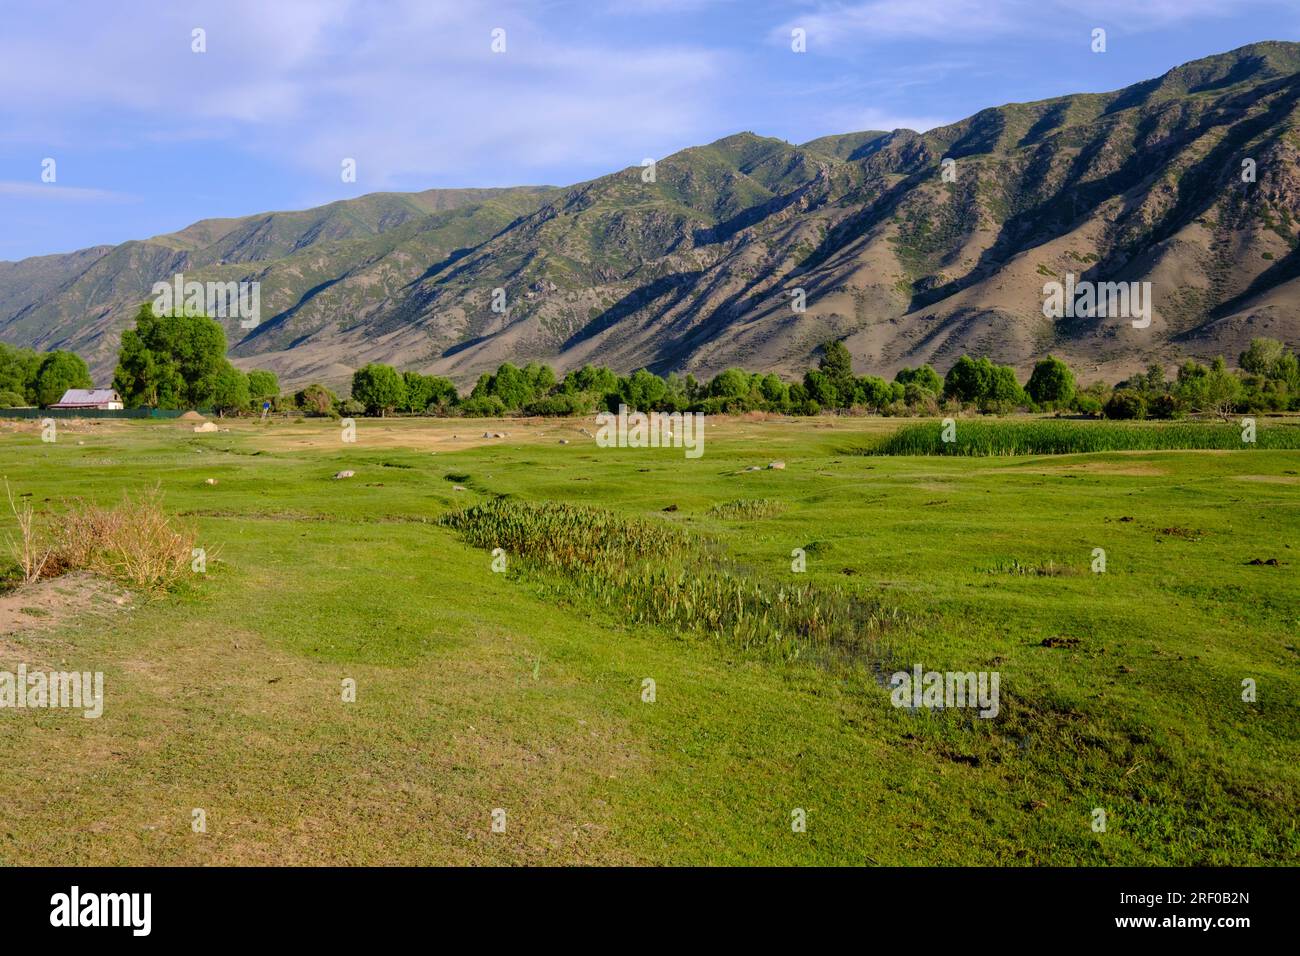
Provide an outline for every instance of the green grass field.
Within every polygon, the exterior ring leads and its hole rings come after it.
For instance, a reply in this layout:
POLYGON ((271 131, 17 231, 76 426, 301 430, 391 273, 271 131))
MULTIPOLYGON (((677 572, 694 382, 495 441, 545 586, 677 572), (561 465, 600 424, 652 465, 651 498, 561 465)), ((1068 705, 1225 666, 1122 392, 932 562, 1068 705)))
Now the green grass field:
POLYGON ((333 422, 221 423, 230 430, 201 436, 179 422, 60 422, 57 443, 41 443, 38 423, 7 423, 0 433, 0 474, 45 510, 78 496, 106 503, 159 483, 167 508, 194 523, 210 555, 207 571, 170 594, 72 609, 28 586, 4 597, 32 619, 0 635, 0 666, 105 672, 104 716, 92 721, 66 710, 0 710, 0 863, 9 864, 1295 864, 1300 861, 1300 585, 1300 452, 1266 447, 978 457, 862 454, 900 426, 880 419, 716 420, 699 460, 672 449, 599 449, 575 421, 363 420, 351 445, 333 422), (986 721, 971 711, 894 708, 885 678, 919 663, 927 670, 998 671, 1001 711, 986 721), (735 588, 742 604, 700 593, 689 611, 664 611, 643 578, 658 562, 689 579, 735 588), (512 524, 505 572, 494 572, 485 516, 512 524), (595 509, 587 518, 521 518, 545 501, 595 509), (749 614, 790 598, 800 588, 803 611, 755 624, 749 614), (564 557, 563 541, 607 541, 601 563, 564 557), (508 495, 509 512, 443 517, 508 495), (1094 548, 1106 551, 1106 573, 1092 573, 1094 548), (806 553, 806 573, 790 570, 795 548, 806 553), (356 681, 356 702, 341 700, 344 679, 356 681), (191 828, 194 809, 206 812, 206 833, 191 828), (1242 701, 1244 679, 1255 681, 1257 701, 1242 701), (808 607, 833 611, 813 627, 808 607))

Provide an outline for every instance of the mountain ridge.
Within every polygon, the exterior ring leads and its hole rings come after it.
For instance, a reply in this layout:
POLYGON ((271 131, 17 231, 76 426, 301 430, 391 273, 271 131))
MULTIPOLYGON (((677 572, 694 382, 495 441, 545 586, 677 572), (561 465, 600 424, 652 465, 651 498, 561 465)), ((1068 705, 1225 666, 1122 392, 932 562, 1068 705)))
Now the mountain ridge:
POLYGON ((503 361, 548 361, 562 370, 586 363, 710 375, 732 364, 789 373, 801 371, 826 338, 844 338, 860 372, 887 373, 926 361, 944 368, 966 351, 1024 368, 1050 350, 1088 371, 1125 374, 1147 364, 1236 353, 1254 335, 1300 340, 1300 130, 1300 43, 1266 41, 1196 60, 1119 90, 1004 104, 930 131, 865 131, 820 137, 799 145, 745 131, 663 157, 649 173, 638 165, 571 186, 377 193, 303 210, 198 221, 172 234, 0 265, 0 341, 82 352, 100 379, 111 372, 117 337, 154 282, 183 270, 188 278, 262 281, 263 322, 251 331, 226 323, 234 362, 277 370, 285 384, 340 383, 365 361, 383 361, 468 382, 503 361), (1156 304, 1150 329, 1100 319, 1051 320, 1042 315, 1043 284, 1071 273, 1095 281, 1151 281, 1156 304), (491 310, 493 289, 506 290, 506 313, 491 310), (1242 182, 1241 161, 1255 162, 1256 181, 1242 182), (956 181, 944 182, 942 160, 952 160, 956 181), (806 312, 791 309, 797 289, 806 295, 806 312))

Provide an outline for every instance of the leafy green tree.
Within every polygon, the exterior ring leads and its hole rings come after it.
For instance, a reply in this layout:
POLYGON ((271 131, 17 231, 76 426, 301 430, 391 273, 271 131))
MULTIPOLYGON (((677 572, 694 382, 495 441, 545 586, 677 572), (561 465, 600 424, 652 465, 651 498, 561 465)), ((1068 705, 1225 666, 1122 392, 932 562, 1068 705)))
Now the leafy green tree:
POLYGON ((658 410, 667 393, 667 385, 663 379, 645 369, 640 369, 627 378, 620 378, 616 394, 610 398, 611 411, 616 411, 618 403, 625 404, 631 409, 644 412, 658 410))
POLYGON ((280 387, 277 376, 274 372, 263 370, 249 370, 248 375, 248 387, 250 401, 259 405, 265 401, 270 401, 278 398, 280 394, 280 387))
POLYGON ((838 406, 847 407, 857 404, 861 397, 858 393, 858 382, 852 371, 852 357, 843 342, 832 341, 824 344, 822 357, 819 362, 819 368, 833 387, 838 406))
POLYGON ((1225 360, 1221 356, 1214 359, 1206 383, 1206 398, 1208 410, 1225 419, 1235 411, 1243 390, 1241 379, 1226 367, 1225 360))
POLYGON ((992 363, 986 358, 974 360, 964 355, 952 367, 945 378, 943 393, 945 397, 954 398, 965 404, 976 403, 989 395, 992 385, 994 372, 992 363))
POLYGON ((401 374, 405 388, 405 399, 402 407, 403 411, 419 413, 424 411, 433 399, 434 381, 432 377, 427 377, 415 371, 407 371, 401 374))
POLYGON ((905 386, 912 384, 929 391, 935 396, 942 394, 944 384, 943 380, 933 368, 926 363, 915 369, 904 367, 897 372, 894 381, 905 386))
POLYGON ((294 394, 294 402, 296 406, 311 415, 328 415, 333 411, 337 398, 335 394, 323 385, 313 383, 294 394))
POLYGON ((759 390, 763 398, 773 410, 783 410, 789 405, 790 386, 774 373, 769 373, 763 376, 759 385, 759 390))
POLYGON ((547 395, 556 385, 556 379, 554 371, 550 366, 538 363, 532 361, 523 370, 523 375, 532 393, 532 397, 541 397, 547 395))
POLYGON ((1073 399, 1076 387, 1074 374, 1066 363, 1049 355, 1035 365, 1025 388, 1030 398, 1039 405, 1067 406, 1073 399))
POLYGON ((731 368, 720 373, 710 382, 708 393, 710 397, 743 399, 749 395, 751 387, 751 376, 743 370, 738 368, 731 368))
POLYGON ((446 408, 455 405, 459 398, 454 383, 444 377, 424 375, 413 371, 406 371, 402 375, 407 394, 401 409, 409 412, 424 413, 431 407, 446 408))
POLYGON ((12 346, 0 342, 0 391, 19 395, 22 399, 16 404, 21 405, 35 402, 35 377, 42 360, 41 356, 32 349, 12 346))
POLYGON ((73 388, 91 388, 93 384, 88 368, 84 360, 74 353, 67 351, 56 350, 45 355, 36 371, 34 379, 34 390, 37 403, 42 406, 48 406, 58 402, 67 390, 73 388))
POLYGON ((352 380, 352 397, 366 406, 372 414, 377 411, 381 417, 404 404, 406 397, 406 386, 401 376, 390 366, 379 363, 370 363, 355 371, 352 380))
POLYGON ((533 381, 541 374, 538 368, 531 367, 526 372, 509 363, 503 363, 493 375, 482 375, 471 394, 471 398, 481 398, 494 397, 499 398, 506 411, 518 411, 535 397, 533 381))
POLYGON ((249 376, 226 361, 214 375, 211 392, 211 405, 221 414, 247 409, 250 401, 249 376))
POLYGON ((866 407, 880 410, 892 403, 894 394, 888 382, 877 376, 864 376, 858 380, 858 390, 866 407))
POLYGON ((816 404, 819 408, 836 408, 841 407, 840 393, 834 381, 821 369, 807 371, 805 375, 803 385, 809 401, 816 404))
POLYGON ((1275 377, 1275 373, 1287 350, 1281 341, 1263 337, 1252 339, 1246 351, 1242 352, 1239 358, 1239 366, 1246 372, 1268 378, 1275 377))
POLYGON ((1147 411, 1146 401, 1141 393, 1133 389, 1116 389, 1104 406, 1104 413, 1107 418, 1121 420, 1142 419, 1146 417, 1147 411))
POLYGON ((129 407, 145 406, 167 408, 203 406, 211 402, 216 393, 218 374, 222 371, 226 349, 225 333, 218 323, 202 315, 156 315, 151 303, 144 303, 137 314, 135 328, 124 331, 113 384, 129 407))
MULTIPOLYGON (((561 384, 561 390, 566 393, 585 392, 597 394, 602 397, 616 391, 618 387, 618 376, 608 368, 593 366, 589 364, 568 373, 561 384)), ((688 383, 693 380, 688 375, 688 383)))
POLYGON ((993 365, 987 392, 982 398, 981 403, 984 407, 999 407, 1004 408, 1009 405, 1019 404, 1025 402, 1025 393, 1019 383, 1014 367, 993 365))

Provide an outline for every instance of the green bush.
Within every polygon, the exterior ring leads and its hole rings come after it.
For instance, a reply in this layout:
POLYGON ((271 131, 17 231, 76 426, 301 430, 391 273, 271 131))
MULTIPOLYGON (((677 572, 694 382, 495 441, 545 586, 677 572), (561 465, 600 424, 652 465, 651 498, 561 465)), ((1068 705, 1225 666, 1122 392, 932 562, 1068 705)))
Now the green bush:
POLYGON ((1108 419, 1123 420, 1136 420, 1145 418, 1147 414, 1147 406, 1146 401, 1142 394, 1132 389, 1117 389, 1104 406, 1104 414, 1108 419))

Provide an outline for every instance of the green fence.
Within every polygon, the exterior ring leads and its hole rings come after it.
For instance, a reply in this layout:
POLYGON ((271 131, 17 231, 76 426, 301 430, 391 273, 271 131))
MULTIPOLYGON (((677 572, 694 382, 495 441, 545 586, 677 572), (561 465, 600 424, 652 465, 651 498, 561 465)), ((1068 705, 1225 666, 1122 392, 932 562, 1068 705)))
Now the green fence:
MULTIPOLYGON (((163 409, 141 408, 114 410, 88 409, 50 409, 28 408, 9 408, 0 410, 0 418, 35 419, 53 418, 58 419, 82 418, 87 419, 175 419, 187 413, 190 409, 163 409)), ((211 409, 196 409, 201 415, 212 415, 211 409)))

